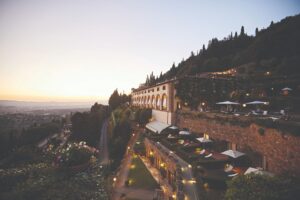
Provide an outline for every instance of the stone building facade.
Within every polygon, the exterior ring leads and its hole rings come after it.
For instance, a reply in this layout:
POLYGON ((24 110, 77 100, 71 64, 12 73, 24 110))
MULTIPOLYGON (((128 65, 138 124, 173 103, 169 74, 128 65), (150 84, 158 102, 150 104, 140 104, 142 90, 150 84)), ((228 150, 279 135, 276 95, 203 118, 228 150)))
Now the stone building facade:
POLYGON ((180 105, 180 101, 176 97, 176 91, 174 87, 176 80, 168 80, 170 81, 163 82, 151 87, 141 87, 138 89, 132 90, 131 97, 132 95, 131 105, 142 108, 152 108, 152 113, 153 119, 167 124, 174 124, 175 118, 175 112, 180 105))

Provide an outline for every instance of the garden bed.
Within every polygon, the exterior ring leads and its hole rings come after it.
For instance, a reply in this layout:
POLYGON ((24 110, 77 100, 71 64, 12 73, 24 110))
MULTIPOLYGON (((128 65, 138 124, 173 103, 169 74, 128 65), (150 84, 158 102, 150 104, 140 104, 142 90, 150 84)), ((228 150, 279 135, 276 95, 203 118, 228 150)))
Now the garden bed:
POLYGON ((130 187, 141 189, 154 190, 159 188, 159 186, 140 158, 138 157, 134 158, 133 158, 130 169, 128 177, 127 185, 130 187))

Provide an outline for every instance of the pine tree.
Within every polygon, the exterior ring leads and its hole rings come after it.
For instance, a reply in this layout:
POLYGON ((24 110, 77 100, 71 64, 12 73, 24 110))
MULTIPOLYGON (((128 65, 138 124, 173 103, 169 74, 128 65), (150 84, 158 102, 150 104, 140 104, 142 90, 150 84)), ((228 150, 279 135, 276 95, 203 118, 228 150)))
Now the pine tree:
POLYGON ((238 36, 237 32, 235 32, 234 38, 235 40, 238 36))
POLYGON ((146 80, 145 84, 148 86, 149 86, 149 78, 148 74, 146 80))
POLYGON ((162 72, 161 71, 159 78, 160 82, 163 78, 162 72))
POLYGON ((193 51, 191 51, 191 56, 189 57, 194 57, 195 56, 193 51))
POLYGON ((244 26, 242 26, 241 29, 240 36, 244 36, 245 35, 244 26))
POLYGON ((255 31, 255 36, 257 36, 259 31, 258 32, 258 28, 256 28, 255 31))

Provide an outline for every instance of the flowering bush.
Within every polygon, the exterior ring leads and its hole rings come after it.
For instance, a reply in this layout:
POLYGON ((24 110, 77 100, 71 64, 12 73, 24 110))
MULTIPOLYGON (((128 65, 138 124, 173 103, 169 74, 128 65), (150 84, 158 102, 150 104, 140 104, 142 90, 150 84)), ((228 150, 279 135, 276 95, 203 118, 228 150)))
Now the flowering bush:
POLYGON ((91 161, 95 160, 95 154, 98 153, 98 150, 94 148, 88 146, 87 147, 86 142, 81 141, 83 142, 75 143, 68 143, 66 147, 59 150, 56 157, 54 162, 56 166, 66 167, 70 167, 85 164, 90 162, 91 161))

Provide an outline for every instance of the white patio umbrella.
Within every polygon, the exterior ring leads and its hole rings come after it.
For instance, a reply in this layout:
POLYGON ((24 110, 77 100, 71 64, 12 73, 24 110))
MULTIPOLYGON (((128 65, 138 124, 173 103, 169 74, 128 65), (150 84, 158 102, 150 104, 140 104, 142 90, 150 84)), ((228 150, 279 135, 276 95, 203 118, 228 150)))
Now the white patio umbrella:
POLYGON ((222 105, 240 105, 240 103, 228 101, 223 101, 225 102, 219 102, 215 104, 222 105))
POLYGON ((245 174, 256 173, 259 171, 260 171, 260 169, 251 167, 249 167, 245 172, 244 174, 247 175, 245 174))
POLYGON ((273 174, 269 172, 263 170, 259 168, 257 168, 249 167, 244 173, 244 175, 251 174, 251 173, 260 175, 264 175, 273 176, 273 174))
POLYGON ((227 107, 227 111, 229 111, 229 106, 232 105, 241 105, 239 103, 235 102, 227 101, 223 101, 225 102, 219 102, 215 104, 222 105, 226 105, 227 107))
POLYGON ((179 131, 179 135, 189 135, 192 134, 188 131, 179 131))
POLYGON ((212 140, 204 138, 205 137, 201 137, 199 138, 195 138, 202 143, 207 143, 212 142, 212 140))
POLYGON ((284 87, 286 88, 280 89, 284 91, 285 90, 292 91, 292 89, 288 87, 284 87))
POLYGON ((235 150, 228 150, 221 153, 221 154, 229 156, 233 158, 237 158, 242 156, 246 154, 235 150))
POLYGON ((250 102, 244 104, 251 105, 268 105, 269 103, 270 102, 258 101, 254 101, 250 102))
POLYGON ((175 126, 174 126, 172 126, 168 128, 175 130, 179 128, 175 126))

